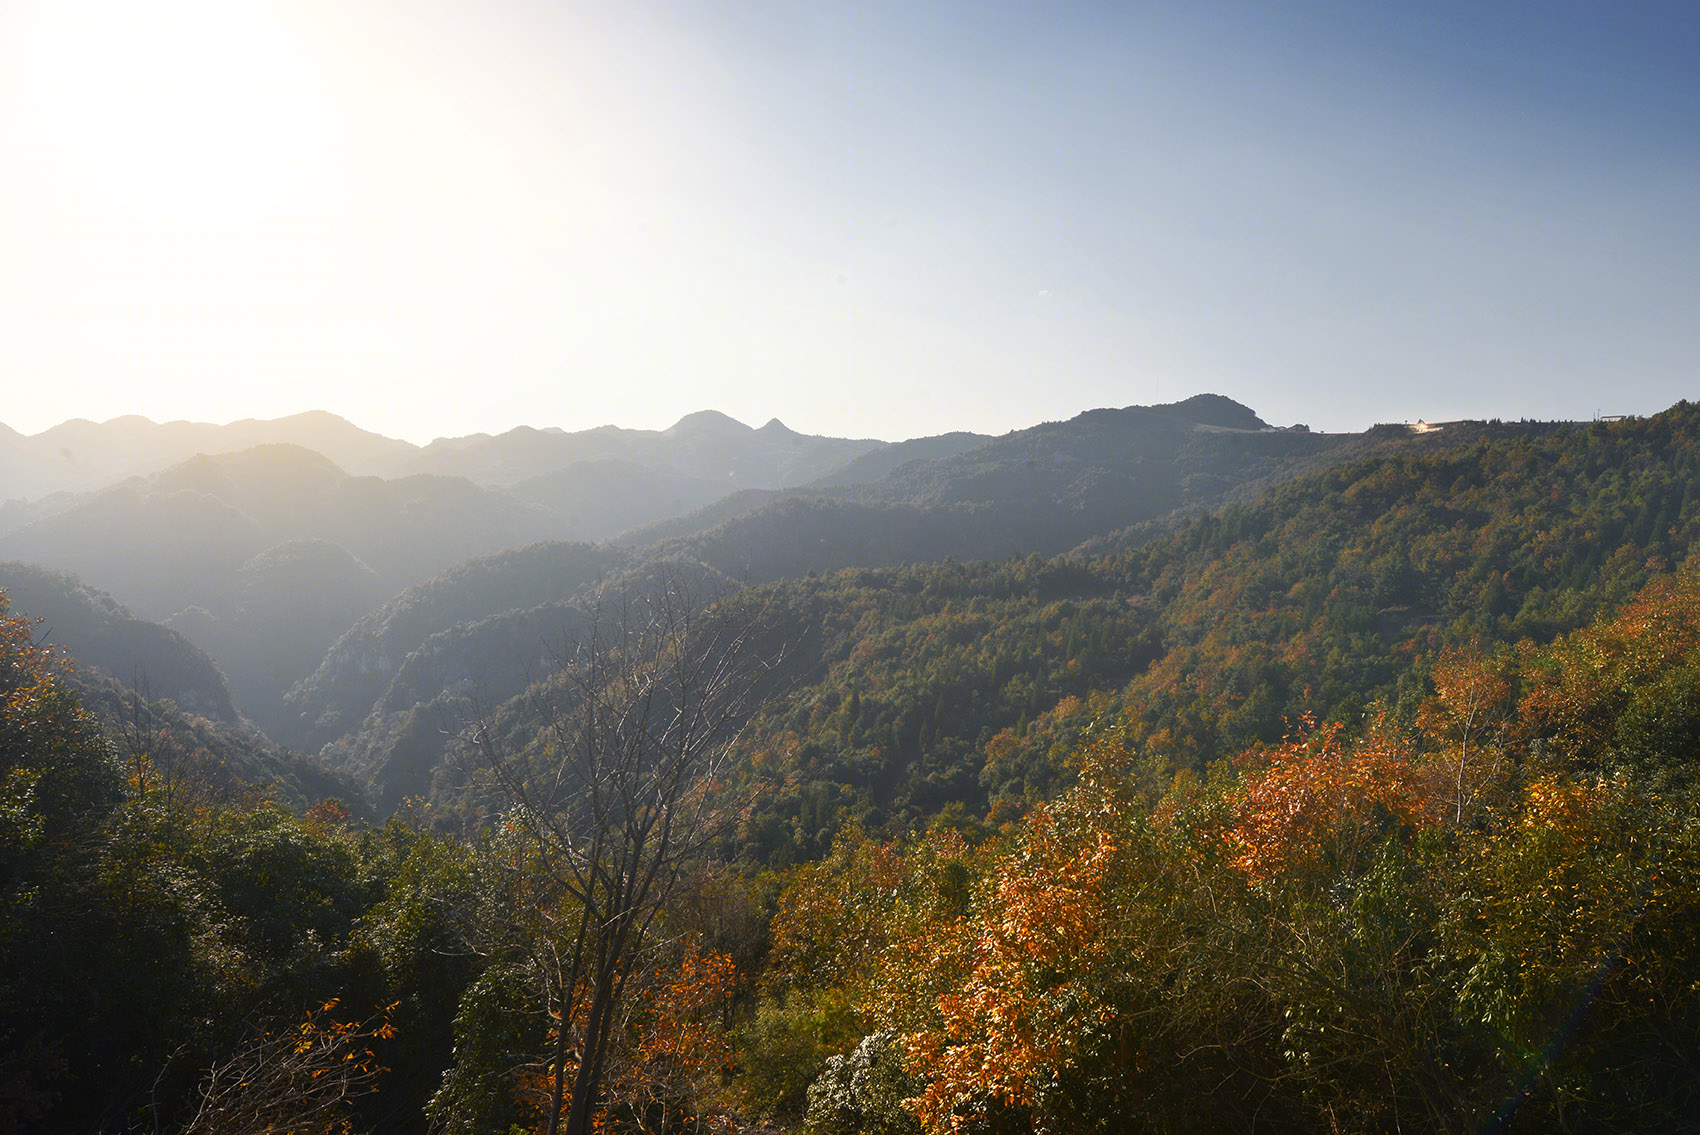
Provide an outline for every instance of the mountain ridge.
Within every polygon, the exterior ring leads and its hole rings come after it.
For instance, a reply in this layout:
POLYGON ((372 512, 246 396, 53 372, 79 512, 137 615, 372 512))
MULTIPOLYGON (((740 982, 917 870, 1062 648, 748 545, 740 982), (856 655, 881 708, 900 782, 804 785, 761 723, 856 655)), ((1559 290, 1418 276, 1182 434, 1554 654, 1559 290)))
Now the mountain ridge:
MULTIPOLYGON (((756 428, 715 409, 694 410, 661 431, 605 425, 574 431, 522 423, 497 434, 477 432, 416 444, 362 428, 333 412, 316 409, 271 419, 245 418, 221 424, 177 419, 161 423, 134 413, 100 421, 74 417, 31 435, 0 422, 0 502, 40 500, 56 493, 88 493, 164 470, 200 455, 216 456, 270 444, 292 444, 318 452, 349 474, 394 478, 414 473, 456 474, 487 486, 508 486, 588 460, 626 459, 661 472, 713 480, 730 478, 729 489, 793 488, 832 477, 865 455, 942 438, 992 438, 956 431, 895 441, 799 433, 774 416, 756 428)), ((1222 395, 1204 394, 1176 403, 1146 408, 1228 428, 1266 428, 1251 410, 1222 395)))

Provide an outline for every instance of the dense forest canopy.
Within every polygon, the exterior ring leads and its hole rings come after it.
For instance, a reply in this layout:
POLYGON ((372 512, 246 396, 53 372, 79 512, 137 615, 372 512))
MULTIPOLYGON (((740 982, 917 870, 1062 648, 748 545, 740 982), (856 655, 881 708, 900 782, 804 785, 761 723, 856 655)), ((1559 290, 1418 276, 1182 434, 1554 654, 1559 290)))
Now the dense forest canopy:
MULTIPOLYGON (((170 475, 243 486, 253 513, 176 500, 244 537, 239 561, 213 538, 196 546, 213 592, 163 626, 65 570, 0 563, 0 1131, 805 1131, 809 1132, 1686 1130, 1700 1111, 1700 774, 1699 407, 1607 424, 1474 423, 1442 437, 1389 429, 1350 439, 1272 431, 1224 399, 1098 413, 1005 439, 938 440, 904 461, 761 430, 767 461, 858 463, 867 476, 616 545, 547 540, 487 551, 417 577, 315 531, 315 502, 476 501, 482 489, 353 485, 330 463, 287 455, 319 487, 265 495, 248 461, 206 461, 170 475), (1028 548, 976 556, 986 526, 1028 548), (284 542, 249 550, 260 514, 284 542)), ((558 446, 545 436, 479 451, 506 462, 558 446)), ((742 432, 704 420, 700 452, 741 443, 742 432)), ((508 496, 501 518, 544 505, 508 496)))

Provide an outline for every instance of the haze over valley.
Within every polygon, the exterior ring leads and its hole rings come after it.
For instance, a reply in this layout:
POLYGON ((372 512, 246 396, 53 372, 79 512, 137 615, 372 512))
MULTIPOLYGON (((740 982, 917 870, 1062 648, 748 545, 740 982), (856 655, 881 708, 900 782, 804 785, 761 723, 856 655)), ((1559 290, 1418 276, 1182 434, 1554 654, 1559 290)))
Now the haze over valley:
POLYGON ((0 1135, 1313 1135, 1695 1131, 1700 1091, 1700 8, 1692 4, 1017 3, 507 0, 24 0, 0 4, 0 1074, 0 1135))

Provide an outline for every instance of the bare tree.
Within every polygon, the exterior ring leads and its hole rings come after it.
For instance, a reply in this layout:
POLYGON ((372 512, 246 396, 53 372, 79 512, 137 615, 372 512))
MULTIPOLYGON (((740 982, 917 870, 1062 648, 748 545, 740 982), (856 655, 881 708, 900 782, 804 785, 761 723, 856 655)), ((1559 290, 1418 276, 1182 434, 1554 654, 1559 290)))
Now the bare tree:
POLYGON ((105 720, 137 794, 169 807, 234 799, 243 789, 241 781, 225 764, 196 741, 174 710, 168 710, 154 700, 148 675, 139 671, 128 684, 113 682, 104 700, 106 708, 105 720))
POLYGON ((293 1028, 255 1029, 236 1053, 210 1069, 200 1088, 199 1106, 182 1135, 249 1135, 254 1132, 309 1133, 348 1130, 344 1124, 353 1099, 371 1090, 384 1070, 377 1062, 373 1047, 395 1034, 388 1017, 393 1004, 364 1021, 344 1022, 333 1016, 338 1004, 332 999, 293 1028))
POLYGON ((475 723, 469 738, 511 805, 510 821, 527 836, 548 876, 570 899, 544 954, 551 960, 543 977, 548 1013, 555 1021, 546 1130, 555 1135, 564 1113, 566 1135, 584 1135, 592 1129, 628 978, 658 915, 686 871, 723 830, 734 808, 724 777, 746 724, 772 690, 781 651, 762 646, 763 615, 729 598, 715 606, 671 570, 651 589, 598 603, 583 633, 561 654, 559 673, 533 698, 546 723, 541 745, 517 748, 502 743, 488 718, 475 723))
POLYGON ((158 785, 151 783, 161 762, 161 753, 168 735, 153 706, 150 684, 146 673, 137 673, 127 687, 117 686, 112 717, 116 720, 123 753, 138 795, 145 796, 158 785))

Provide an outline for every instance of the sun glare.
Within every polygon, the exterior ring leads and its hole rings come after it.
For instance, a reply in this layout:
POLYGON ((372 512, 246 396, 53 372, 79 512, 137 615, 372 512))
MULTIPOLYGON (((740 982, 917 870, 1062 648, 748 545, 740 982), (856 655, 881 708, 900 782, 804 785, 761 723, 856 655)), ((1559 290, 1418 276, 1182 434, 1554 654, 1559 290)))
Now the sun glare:
POLYGON ((210 222, 250 220, 267 216, 308 190, 323 170, 327 116, 312 68, 296 36, 266 0, 161 0, 141 5, 129 0, 44 0, 35 7, 30 50, 35 67, 36 123, 45 153, 74 188, 99 195, 129 214, 144 220, 210 222))

